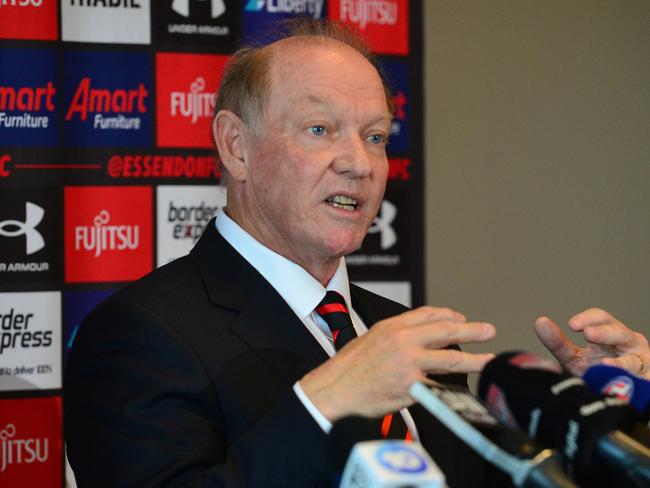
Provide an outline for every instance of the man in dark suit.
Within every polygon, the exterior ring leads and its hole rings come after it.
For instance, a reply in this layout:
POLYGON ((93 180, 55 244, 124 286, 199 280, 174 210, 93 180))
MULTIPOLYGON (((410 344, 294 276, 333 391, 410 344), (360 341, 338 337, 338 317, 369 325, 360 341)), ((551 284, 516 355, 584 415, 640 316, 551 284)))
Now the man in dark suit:
MULTIPOLYGON (((489 340, 495 334, 492 324, 467 321, 462 314, 445 308, 422 307, 412 311, 348 283, 343 257, 359 247, 383 197, 387 173, 385 146, 391 122, 390 98, 367 52, 348 33, 330 24, 307 22, 290 36, 265 47, 240 51, 226 70, 218 98, 212 130, 227 177, 227 208, 210 224, 190 255, 159 269, 114 295, 89 316, 79 332, 68 362, 65 379, 65 430, 70 461, 80 486, 329 486, 328 432, 335 421, 351 415, 382 419, 403 427, 406 435, 422 442, 444 472, 451 487, 483 485, 483 464, 462 443, 415 405, 407 392, 413 381, 448 373, 447 380, 465 383, 465 373, 479 371, 492 355, 463 353, 450 345, 489 340), (319 304, 332 291, 344 298, 337 306, 349 311, 356 338, 339 349, 336 330, 329 328, 319 304)), ((539 325, 550 341, 559 337, 549 321, 539 325)))

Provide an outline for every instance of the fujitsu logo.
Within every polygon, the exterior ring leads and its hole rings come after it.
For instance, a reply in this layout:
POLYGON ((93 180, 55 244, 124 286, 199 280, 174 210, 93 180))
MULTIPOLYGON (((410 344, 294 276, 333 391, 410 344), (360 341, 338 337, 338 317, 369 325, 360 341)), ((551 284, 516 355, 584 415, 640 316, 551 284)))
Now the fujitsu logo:
POLYGON ((89 113, 103 112, 120 113, 147 113, 147 107, 145 102, 149 94, 144 84, 140 83, 137 88, 129 89, 115 89, 113 90, 91 87, 91 79, 88 77, 83 77, 79 83, 65 117, 65 120, 71 120, 75 114, 79 114, 80 119, 83 121, 87 120, 89 113))
MULTIPOLYGON (((171 7, 175 12, 182 16, 186 17, 190 17, 190 0, 173 0, 171 7)), ((226 10, 225 4, 223 0, 209 0, 211 7, 211 15, 212 19, 220 17, 226 10)), ((199 1, 208 1, 206 0, 196 0, 199 1)))
POLYGON ((28 6, 39 7, 43 4, 43 0, 0 0, 0 7, 13 6, 23 7, 28 6))
POLYGON ((170 96, 171 110, 171 115, 176 116, 179 114, 184 117, 191 117, 192 124, 195 124, 199 117, 209 117, 215 105, 215 97, 213 93, 205 93, 206 84, 205 79, 199 76, 190 86, 190 92, 171 92, 170 96))
POLYGON ((110 213, 106 210, 102 210, 93 220, 93 226, 75 226, 75 250, 79 251, 82 250, 94 252, 94 257, 98 258, 103 252, 108 251, 136 250, 139 246, 140 227, 137 225, 107 225, 110 221, 110 213))
POLYGON ((344 21, 348 21, 358 25, 363 30, 368 24, 385 25, 395 25, 398 20, 398 5, 396 0, 340 0, 340 20, 344 21))
POLYGON ((0 472, 5 472, 8 466, 16 464, 31 464, 36 462, 45 463, 49 457, 49 439, 45 438, 37 438, 15 439, 16 432, 16 428, 14 424, 8 424, 5 428, 0 430, 1 453, 2 459, 0 462, 0 472))
POLYGON ((381 205, 380 211, 368 231, 369 234, 380 233, 380 245, 382 250, 385 250, 393 246, 397 241, 397 236, 395 231, 391 224, 394 220, 397 214, 397 209, 395 205, 385 200, 384 200, 381 205))
POLYGON ((25 202, 25 209, 26 217, 24 222, 16 220, 6 220, 0 222, 0 235, 7 237, 17 237, 23 235, 26 237, 26 254, 31 255, 42 249, 45 245, 42 235, 36 229, 43 218, 44 214, 44 209, 30 202, 25 202))

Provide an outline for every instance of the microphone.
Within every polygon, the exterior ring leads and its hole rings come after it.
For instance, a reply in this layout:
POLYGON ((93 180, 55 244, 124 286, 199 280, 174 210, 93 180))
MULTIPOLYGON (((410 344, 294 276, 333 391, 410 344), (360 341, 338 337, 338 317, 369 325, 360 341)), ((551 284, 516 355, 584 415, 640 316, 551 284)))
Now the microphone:
POLYGON ((590 367, 583 375, 583 379, 586 385, 594 392, 623 399, 629 403, 640 415, 642 421, 646 423, 650 420, 650 381, 632 374, 625 370, 618 367, 600 364, 590 367))
POLYGON ((446 486, 444 474, 419 443, 410 443, 400 440, 379 439, 376 422, 362 417, 347 417, 335 423, 330 434, 331 460, 337 474, 343 470, 339 488, 402 488, 406 486, 416 488, 442 488, 446 486))
POLYGON ((479 381, 479 395, 495 415, 510 425, 522 428, 532 437, 552 447, 558 448, 565 457, 567 471, 582 485, 589 486, 610 486, 621 484, 628 486, 650 487, 650 431, 638 421, 638 416, 624 400, 595 394, 585 386, 582 379, 558 372, 546 366, 546 361, 528 353, 511 352, 500 354, 485 366, 479 381))
POLYGON ((516 487, 531 488, 576 488, 575 484, 562 472, 556 451, 545 448, 518 430, 508 428, 489 413, 485 406, 466 389, 450 386, 435 385, 430 388, 420 382, 416 382, 409 388, 409 394, 421 404, 451 431, 487 461, 508 474, 516 487))

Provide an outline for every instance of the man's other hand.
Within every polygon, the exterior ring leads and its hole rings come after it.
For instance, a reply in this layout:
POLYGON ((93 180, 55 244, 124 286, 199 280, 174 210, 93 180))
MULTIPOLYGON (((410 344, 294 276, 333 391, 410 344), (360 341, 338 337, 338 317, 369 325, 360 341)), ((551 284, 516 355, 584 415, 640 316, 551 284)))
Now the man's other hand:
POLYGON ((554 355, 561 365, 574 375, 579 376, 591 366, 601 363, 623 368, 634 374, 650 379, 650 350, 647 339, 643 335, 632 330, 607 312, 598 308, 591 308, 574 316, 568 321, 568 325, 571 330, 582 334, 588 343, 586 347, 579 347, 566 336, 557 324, 547 317, 540 317, 535 322, 535 331, 540 340, 549 351, 554 355))

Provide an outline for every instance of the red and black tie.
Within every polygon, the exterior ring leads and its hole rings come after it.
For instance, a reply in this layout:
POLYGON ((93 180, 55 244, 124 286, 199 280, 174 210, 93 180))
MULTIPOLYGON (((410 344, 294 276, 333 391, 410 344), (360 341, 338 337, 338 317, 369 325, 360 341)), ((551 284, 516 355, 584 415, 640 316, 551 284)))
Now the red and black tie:
MULTIPOLYGON (((325 298, 319 304, 316 308, 316 312, 323 318, 331 330, 336 351, 338 351, 357 336, 350 317, 349 311, 342 296, 338 293, 334 291, 327 291, 325 298)), ((408 441, 412 441, 412 437, 400 413, 398 412, 394 414, 388 414, 382 419, 380 428, 382 437, 396 439, 404 439, 408 441)))

